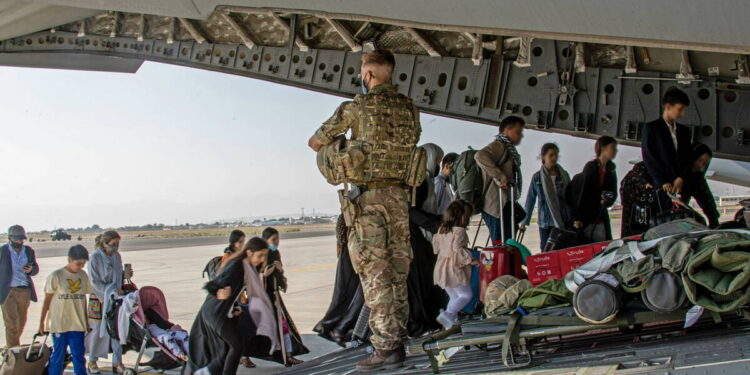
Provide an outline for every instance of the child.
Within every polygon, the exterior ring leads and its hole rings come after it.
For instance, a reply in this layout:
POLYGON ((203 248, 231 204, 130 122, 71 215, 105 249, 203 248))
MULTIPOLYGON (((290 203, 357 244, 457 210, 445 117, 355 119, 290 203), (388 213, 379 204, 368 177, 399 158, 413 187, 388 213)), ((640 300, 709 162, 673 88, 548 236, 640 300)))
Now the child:
POLYGON ((458 322, 457 313, 474 297, 470 285, 471 265, 476 263, 467 249, 469 242, 467 230, 472 214, 471 205, 461 200, 456 200, 447 207, 437 234, 433 237, 433 244, 434 252, 438 255, 434 271, 434 283, 444 289, 450 298, 447 308, 439 314, 436 320, 447 330, 458 322))
POLYGON ((88 329, 87 312, 86 308, 87 304, 86 295, 93 291, 87 273, 83 270, 89 258, 88 250, 81 245, 75 245, 68 250, 68 265, 55 271, 48 276, 44 289, 46 293, 40 320, 39 333, 43 335, 47 331, 53 334, 53 350, 48 367, 49 375, 62 375, 67 348, 70 348, 71 358, 76 375, 86 375, 84 337, 88 329))

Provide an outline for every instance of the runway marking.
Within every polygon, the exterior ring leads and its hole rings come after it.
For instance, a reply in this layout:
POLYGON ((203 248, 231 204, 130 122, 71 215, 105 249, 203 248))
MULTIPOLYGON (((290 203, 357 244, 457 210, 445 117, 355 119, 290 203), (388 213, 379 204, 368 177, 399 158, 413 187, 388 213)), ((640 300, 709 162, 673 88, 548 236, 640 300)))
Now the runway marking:
POLYGON ((286 272, 293 273, 300 273, 309 271, 313 271, 326 269, 335 268, 337 264, 333 263, 335 264, 329 264, 313 267, 298 269, 290 270, 286 272))

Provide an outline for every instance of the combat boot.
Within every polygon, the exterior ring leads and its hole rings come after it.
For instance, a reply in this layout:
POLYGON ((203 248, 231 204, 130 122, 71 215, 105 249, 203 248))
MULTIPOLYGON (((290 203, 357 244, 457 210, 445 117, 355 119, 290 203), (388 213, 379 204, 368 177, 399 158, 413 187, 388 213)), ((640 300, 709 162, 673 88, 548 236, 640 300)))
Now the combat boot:
POLYGON ((359 362, 356 367, 358 372, 373 372, 383 370, 390 370, 402 367, 406 358, 404 346, 398 348, 390 351, 380 351, 376 350, 366 359, 359 362))

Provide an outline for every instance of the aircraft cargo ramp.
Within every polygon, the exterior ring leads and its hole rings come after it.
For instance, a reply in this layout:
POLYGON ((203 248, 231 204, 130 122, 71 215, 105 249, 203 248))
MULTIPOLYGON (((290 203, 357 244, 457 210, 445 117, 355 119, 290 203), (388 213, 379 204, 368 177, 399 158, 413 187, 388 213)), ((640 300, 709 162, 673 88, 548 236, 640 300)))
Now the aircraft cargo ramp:
MULTIPOLYGON (((637 313, 622 316, 611 325, 599 326, 589 325, 532 327, 520 329, 520 337, 527 337, 525 354, 510 348, 509 353, 514 352, 516 362, 531 361, 516 368, 509 368, 503 363, 501 346, 505 333, 461 334, 448 335, 443 332, 407 343, 409 355, 404 368, 378 374, 432 374, 434 368, 445 374, 509 373, 530 374, 700 374, 750 374, 750 321, 734 314, 715 316, 706 315, 694 326, 684 330, 681 312, 661 316, 653 313, 637 313), (461 348, 445 362, 447 351, 443 347, 461 348), (470 346, 455 346, 464 343, 477 343, 485 341, 493 343, 470 346), (643 328, 635 329, 631 322, 645 321, 643 328), (431 349, 435 358, 434 362, 423 349, 431 349)), ((283 374, 356 374, 355 363, 369 355, 367 347, 355 347, 334 352, 290 369, 283 374)), ((497 321, 489 320, 464 322, 464 326, 497 325, 497 321)))

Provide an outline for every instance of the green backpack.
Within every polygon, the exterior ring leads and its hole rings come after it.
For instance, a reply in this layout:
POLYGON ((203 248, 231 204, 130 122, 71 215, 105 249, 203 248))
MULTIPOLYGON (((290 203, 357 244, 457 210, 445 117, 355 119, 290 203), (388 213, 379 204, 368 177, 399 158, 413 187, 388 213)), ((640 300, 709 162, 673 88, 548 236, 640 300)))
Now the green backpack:
POLYGON ((481 212, 483 208, 484 194, 484 184, 482 172, 474 158, 477 151, 470 147, 469 149, 461 153, 451 168, 451 184, 455 192, 455 198, 464 200, 472 204, 474 208, 474 213, 476 214, 481 212))

